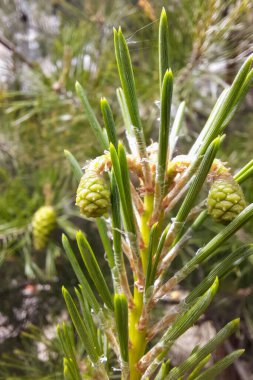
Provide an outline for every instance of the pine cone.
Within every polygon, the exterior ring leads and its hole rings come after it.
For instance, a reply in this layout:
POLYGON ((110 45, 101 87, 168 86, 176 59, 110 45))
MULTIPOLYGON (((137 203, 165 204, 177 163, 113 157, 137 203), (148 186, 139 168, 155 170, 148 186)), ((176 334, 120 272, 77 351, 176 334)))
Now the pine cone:
POLYGON ((84 215, 89 218, 96 218, 104 215, 108 212, 110 204, 110 192, 109 187, 106 181, 102 175, 98 173, 94 170, 87 170, 85 174, 82 177, 77 190, 76 199, 76 205, 80 207, 80 212, 84 215))
POLYGON ((208 213, 217 221, 223 223, 228 223, 234 219, 246 206, 244 195, 241 188, 238 183, 234 180, 232 176, 228 175, 221 175, 215 180, 210 189, 207 201, 208 207, 208 213))
POLYGON ((50 234, 54 229, 56 225, 56 213, 53 207, 49 206, 43 206, 37 210, 34 215, 32 222, 33 243, 36 250, 40 250, 44 249, 47 245, 49 238, 50 234))

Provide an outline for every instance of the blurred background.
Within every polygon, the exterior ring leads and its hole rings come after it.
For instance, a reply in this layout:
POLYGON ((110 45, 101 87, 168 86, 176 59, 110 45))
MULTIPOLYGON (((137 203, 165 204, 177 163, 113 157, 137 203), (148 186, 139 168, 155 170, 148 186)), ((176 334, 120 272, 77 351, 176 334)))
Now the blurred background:
MULTIPOLYGON (((232 81, 241 64, 253 50, 253 4, 251 0, 172 0, 168 1, 152 0, 47 0, 0 0, 0 103, 1 124, 0 133, 0 353, 0 379, 62 379, 62 356, 55 330, 56 323, 67 318, 61 294, 61 285, 75 285, 75 279, 61 246, 61 233, 65 232, 72 239, 77 228, 83 228, 106 269, 102 248, 94 225, 80 216, 74 205, 76 184, 63 153, 64 149, 71 151, 81 164, 100 153, 74 89, 76 79, 83 85, 99 120, 102 119, 99 103, 101 96, 107 97, 113 109, 119 134, 123 137, 123 122, 119 112, 115 89, 120 85, 114 55, 112 28, 121 25, 131 53, 142 117, 148 143, 157 137, 159 110, 157 102, 159 96, 157 50, 158 19, 163 5, 167 9, 171 34, 172 67, 175 77, 172 119, 181 100, 186 101, 186 116, 178 147, 178 154, 185 154, 201 129, 219 95, 232 81), (44 249, 38 252, 34 249, 31 234, 31 225, 35 212, 45 204, 51 204, 57 212, 57 223, 44 249)), ((246 354, 221 379, 251 379, 253 371, 253 259, 249 258, 247 262, 236 268, 223 282, 218 296, 206 315, 192 333, 200 341, 234 317, 241 316, 241 331, 222 349, 227 353, 238 347, 246 347, 246 354)), ((253 90, 251 90, 227 130, 227 135, 220 158, 228 163, 234 173, 252 158, 253 120, 253 90)), ((179 258, 183 262, 222 227, 207 222, 179 258)), ((224 255, 242 242, 251 242, 253 223, 249 224, 223 247, 224 255)), ((211 267, 212 263, 185 284, 185 291, 194 287, 211 267)), ((242 184, 248 202, 253 202, 252 179, 242 184)), ((175 357, 184 356, 185 341, 175 349, 175 357)), ((173 303, 179 301, 184 289, 179 289, 173 303)))

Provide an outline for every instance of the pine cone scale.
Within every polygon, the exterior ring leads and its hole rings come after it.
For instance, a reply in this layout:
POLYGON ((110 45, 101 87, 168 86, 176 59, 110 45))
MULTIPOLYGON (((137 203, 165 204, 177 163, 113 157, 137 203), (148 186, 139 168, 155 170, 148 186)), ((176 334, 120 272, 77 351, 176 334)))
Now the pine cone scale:
POLYGON ((76 205, 79 206, 81 213, 89 218, 96 218, 104 215, 108 212, 110 204, 110 192, 109 187, 106 181, 102 175, 93 170, 87 170, 81 179, 77 190, 76 201, 76 205))
POLYGON ((246 206, 244 195, 241 188, 238 183, 234 180, 232 176, 228 175, 221 175, 214 181, 209 192, 207 204, 208 206, 208 212, 217 222, 227 223, 234 219, 246 206))
POLYGON ((54 229, 56 225, 56 213, 53 207, 49 206, 43 206, 37 210, 34 215, 32 222, 33 243, 36 250, 43 250, 46 246, 48 242, 50 234, 54 229))

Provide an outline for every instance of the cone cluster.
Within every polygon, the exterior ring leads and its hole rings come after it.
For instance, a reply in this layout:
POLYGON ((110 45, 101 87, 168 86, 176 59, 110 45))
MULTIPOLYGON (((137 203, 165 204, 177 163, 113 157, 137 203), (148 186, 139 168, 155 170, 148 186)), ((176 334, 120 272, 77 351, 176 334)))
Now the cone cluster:
POLYGON ((44 206, 40 208, 39 208, 34 215, 32 222, 33 243, 36 250, 43 250, 47 246, 49 239, 50 234, 54 229, 56 225, 56 213, 53 207, 51 206, 44 206))
POLYGON ((214 181, 209 192, 207 203, 208 207, 208 213, 217 221, 223 223, 228 223, 232 221, 246 206, 244 195, 240 186, 230 175, 221 175, 214 181))
POLYGON ((103 175, 99 173, 94 170, 87 170, 81 179, 77 190, 76 199, 76 205, 79 206, 81 214, 89 218, 95 218, 100 217, 104 215, 109 211, 110 203, 110 190, 108 184, 103 175))

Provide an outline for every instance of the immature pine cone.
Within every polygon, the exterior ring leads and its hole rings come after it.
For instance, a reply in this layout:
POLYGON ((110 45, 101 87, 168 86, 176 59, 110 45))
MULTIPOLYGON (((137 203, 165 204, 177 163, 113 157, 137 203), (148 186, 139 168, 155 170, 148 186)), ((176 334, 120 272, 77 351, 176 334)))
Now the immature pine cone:
POLYGON ((80 207, 80 212, 84 215, 89 218, 96 218, 104 215, 108 212, 110 204, 110 192, 109 187, 106 181, 102 175, 98 173, 94 170, 87 170, 82 177, 77 190, 76 199, 76 205, 80 207))
POLYGON ((208 213, 217 221, 223 223, 228 223, 234 219, 246 206, 244 195, 241 188, 238 183, 234 180, 232 176, 228 175, 220 175, 213 183, 209 192, 207 201, 208 207, 208 213))
POLYGON ((56 213, 53 207, 49 206, 42 206, 42 207, 38 209, 35 213, 33 217, 32 224, 33 242, 35 250, 40 250, 44 249, 47 245, 49 238, 50 234, 54 229, 56 225, 56 213))

